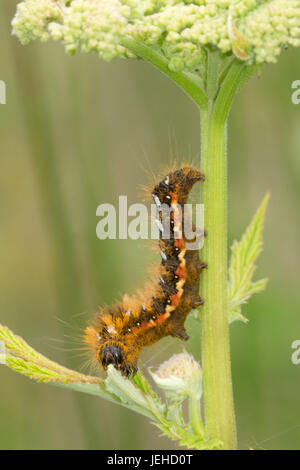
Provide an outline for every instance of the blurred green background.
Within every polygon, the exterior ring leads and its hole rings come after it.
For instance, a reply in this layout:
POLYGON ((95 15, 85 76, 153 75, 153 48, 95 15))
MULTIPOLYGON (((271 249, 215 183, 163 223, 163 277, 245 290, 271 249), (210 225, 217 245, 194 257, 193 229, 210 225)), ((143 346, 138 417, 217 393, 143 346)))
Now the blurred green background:
MULTIPOLYGON (((23 48, 11 34, 10 24, 17 1, 0 0, 0 79, 7 83, 7 105, 0 105, 0 218, 0 321, 22 336, 39 351, 68 366, 86 371, 78 340, 82 329, 100 304, 111 302, 122 293, 134 291, 146 277, 149 263, 156 259, 146 241, 99 241, 96 237, 96 207, 103 202, 117 204, 119 195, 128 195, 129 203, 139 201, 139 184, 148 183, 150 172, 156 173, 172 160, 199 162, 199 116, 196 107, 173 83, 149 65, 140 61, 117 61, 107 64, 92 55, 67 56, 61 45, 35 43, 23 48)), ((265 229, 265 246, 257 275, 271 278, 266 292, 252 299, 243 311, 251 320, 248 325, 236 323, 231 326, 233 377, 240 448, 300 449, 300 367, 291 363, 291 343, 300 337, 300 246, 299 242, 300 150, 300 107, 291 103, 291 83, 300 78, 299 50, 290 50, 283 53, 277 66, 265 66, 261 78, 252 80, 236 99, 229 124, 229 203, 230 241, 240 236, 266 191, 270 189, 272 196, 265 229)), ((175 448, 146 419, 96 398, 37 384, 1 366, 0 449, 64 448, 132 449, 175 448)), ((181 350, 180 342, 167 338, 144 353, 141 360, 142 371, 181 350)), ((190 349, 198 358, 200 350, 198 326, 193 325, 190 349)))

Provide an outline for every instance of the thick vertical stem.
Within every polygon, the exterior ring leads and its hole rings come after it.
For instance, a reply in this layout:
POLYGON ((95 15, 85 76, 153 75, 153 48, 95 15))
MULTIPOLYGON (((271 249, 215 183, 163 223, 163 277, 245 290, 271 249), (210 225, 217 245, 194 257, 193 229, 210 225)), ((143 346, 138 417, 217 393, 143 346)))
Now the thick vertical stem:
POLYGON ((208 109, 202 111, 201 122, 202 149, 201 156, 201 170, 205 175, 206 179, 202 186, 202 200, 205 212, 205 226, 207 234, 202 252, 202 259, 208 263, 208 267, 201 277, 201 294, 205 301, 201 314, 201 334, 204 398, 206 430, 210 437, 216 437, 222 440, 226 449, 236 449, 236 436, 231 373, 227 294, 227 184, 226 125, 223 120, 219 120, 217 114, 213 112, 213 102, 208 109))

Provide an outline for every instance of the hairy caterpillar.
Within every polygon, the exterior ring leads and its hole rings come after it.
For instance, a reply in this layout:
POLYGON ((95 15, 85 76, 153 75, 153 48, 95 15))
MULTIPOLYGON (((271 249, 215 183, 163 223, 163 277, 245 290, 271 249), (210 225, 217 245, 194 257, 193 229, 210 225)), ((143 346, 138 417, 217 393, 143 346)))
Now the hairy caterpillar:
POLYGON ((137 372, 137 362, 142 347, 151 345, 163 337, 170 335, 185 340, 189 339, 184 327, 184 322, 190 310, 203 304, 203 300, 199 296, 199 278, 202 269, 206 267, 206 263, 200 262, 198 249, 189 250, 186 236, 184 232, 184 205, 187 201, 189 193, 195 183, 205 179, 199 171, 189 166, 185 166, 178 170, 171 172, 160 182, 156 185, 152 193, 153 198, 159 213, 157 221, 160 235, 159 246, 162 259, 159 269, 157 282, 145 289, 144 293, 131 297, 125 295, 119 303, 100 310, 91 324, 86 328, 84 341, 91 350, 105 371, 109 364, 113 364, 123 375, 128 376, 137 372), (162 205, 170 208, 169 215, 169 231, 168 238, 163 237, 164 228, 166 221, 161 210, 162 205))

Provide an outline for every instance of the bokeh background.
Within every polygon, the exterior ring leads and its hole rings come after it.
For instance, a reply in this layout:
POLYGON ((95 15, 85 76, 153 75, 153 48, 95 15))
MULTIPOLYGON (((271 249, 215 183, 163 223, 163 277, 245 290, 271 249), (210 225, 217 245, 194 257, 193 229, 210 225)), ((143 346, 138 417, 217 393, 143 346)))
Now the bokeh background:
MULTIPOLYGON (((117 61, 107 64, 90 54, 67 57, 61 45, 35 43, 23 48, 11 34, 10 24, 17 1, 0 0, 0 79, 7 83, 7 104, 0 107, 0 321, 25 338, 32 346, 57 361, 71 367, 84 368, 85 359, 80 354, 78 340, 82 328, 101 304, 111 302, 122 293, 135 290, 147 275, 148 266, 156 256, 144 241, 99 241, 96 237, 96 207, 103 202, 117 204, 119 195, 128 194, 129 203, 139 201, 139 184, 148 183, 151 173, 157 173, 175 157, 180 162, 184 160, 199 162, 199 116, 196 107, 173 83, 149 65, 140 61, 117 61)), ((265 67, 262 76, 251 81, 234 102, 229 125, 229 206, 230 240, 240 237, 266 191, 271 190, 272 196, 265 227, 265 245, 257 275, 271 278, 267 290, 251 300, 244 310, 250 321, 248 325, 237 323, 231 326, 233 378, 240 448, 300 449, 300 366, 291 364, 292 342, 300 337, 300 245, 299 240, 300 222, 299 207, 300 185, 300 107, 291 103, 291 82, 300 78, 299 49, 283 52, 278 65, 265 67)), ((172 449, 175 445, 164 437, 144 418, 96 398, 37 384, 1 366, 0 373, 0 449, 77 449, 172 449)), ((180 342, 167 338, 144 353, 141 362, 142 370, 159 363, 181 349, 180 342)), ((192 335, 190 350, 199 358, 199 326, 190 324, 192 335)))

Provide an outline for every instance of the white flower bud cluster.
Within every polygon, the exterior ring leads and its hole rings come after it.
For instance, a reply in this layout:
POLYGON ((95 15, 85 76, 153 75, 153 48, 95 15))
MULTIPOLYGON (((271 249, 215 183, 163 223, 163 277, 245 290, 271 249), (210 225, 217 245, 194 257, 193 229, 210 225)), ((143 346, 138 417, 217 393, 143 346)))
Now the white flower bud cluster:
MULTIPOLYGON (((237 25, 241 33, 245 36, 257 63, 270 62, 276 62, 277 58, 281 51, 283 46, 300 46, 300 0, 277 0, 266 2, 258 2, 254 0, 238 1, 237 4, 249 5, 248 10, 244 16, 237 16, 238 19, 237 25), (250 4, 261 4, 260 6, 251 8, 250 4)), ((234 13, 238 15, 240 8, 234 13)))
POLYGON ((13 31, 19 38, 23 44, 26 44, 33 40, 38 39, 45 41, 51 39, 51 35, 49 31, 48 26, 54 22, 63 23, 63 14, 61 6, 59 2, 46 0, 29 0, 18 5, 17 13, 13 21, 13 31))
POLYGON ((163 389, 169 398, 176 401, 180 400, 193 396, 200 400, 202 392, 202 370, 199 364, 192 356, 185 352, 183 353, 173 355, 170 359, 162 364, 155 373, 150 370, 149 371, 152 377, 158 386, 163 389))
POLYGON ((204 56, 203 51, 205 46, 214 46, 224 53, 234 51, 231 32, 229 28, 229 19, 240 34, 247 47, 245 59, 252 63, 275 62, 283 47, 289 45, 300 46, 300 0, 82 0, 23 0, 18 6, 16 15, 13 21, 13 32, 25 44, 34 39, 47 40, 51 38, 62 41, 69 53, 74 53, 79 47, 83 52, 95 51, 103 60, 110 60, 117 57, 134 57, 129 51, 122 46, 122 37, 127 36, 140 40, 162 52, 168 60, 170 69, 174 71, 200 69, 204 56))

